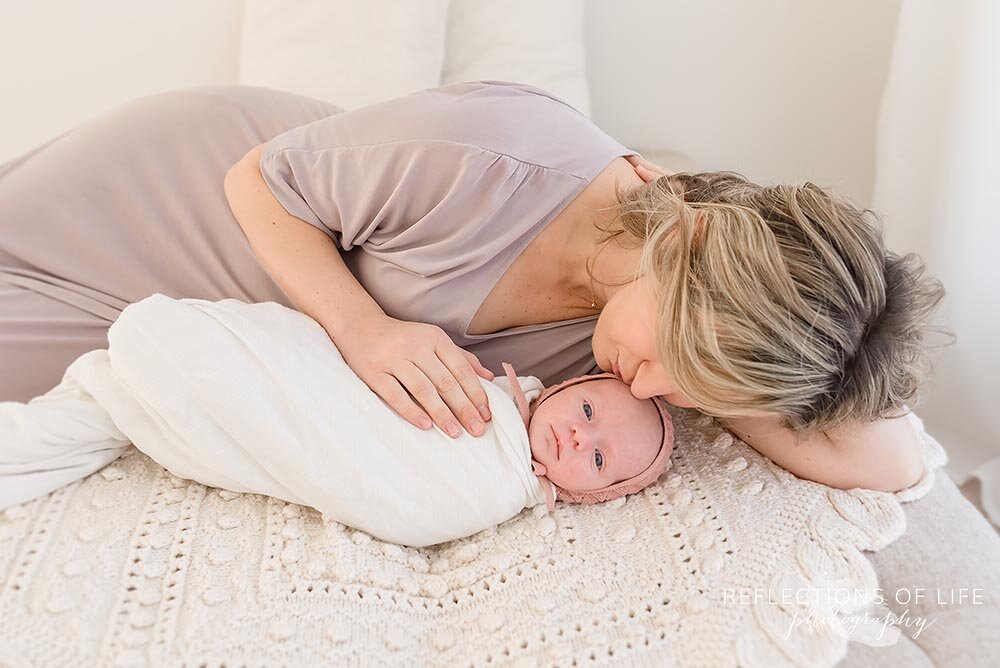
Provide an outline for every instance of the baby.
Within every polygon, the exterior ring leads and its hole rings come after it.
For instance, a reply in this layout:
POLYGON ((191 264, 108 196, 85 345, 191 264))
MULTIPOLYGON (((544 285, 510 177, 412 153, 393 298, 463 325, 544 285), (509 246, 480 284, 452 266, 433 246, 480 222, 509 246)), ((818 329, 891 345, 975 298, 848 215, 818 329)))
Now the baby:
MULTIPOLYGON (((533 467, 536 475, 546 478, 556 487, 555 497, 567 502, 596 503, 636 492, 651 484, 666 470, 673 445, 673 432, 671 418, 661 403, 654 399, 640 400, 632 396, 628 386, 611 373, 578 377, 546 389, 529 405, 511 365, 503 363, 506 378, 495 381, 510 388, 527 427, 533 467)), ((548 498, 549 509, 553 508, 553 500, 548 498)))
POLYGON ((610 374, 580 377, 546 389, 535 377, 517 377, 505 363, 506 377, 481 381, 494 415, 483 436, 452 439, 439 430, 421 431, 396 414, 347 365, 321 326, 308 316, 275 303, 248 304, 235 300, 174 299, 157 294, 127 307, 108 332, 109 349, 88 352, 72 363, 58 386, 27 403, 0 402, 0 509, 44 494, 95 472, 134 446, 175 475, 227 490, 267 495, 316 508, 329 518, 388 541, 420 547, 470 535, 516 516, 524 508, 555 501, 594 503, 631 493, 653 482, 667 467, 674 437, 669 415, 658 401, 633 399, 626 385, 610 374))

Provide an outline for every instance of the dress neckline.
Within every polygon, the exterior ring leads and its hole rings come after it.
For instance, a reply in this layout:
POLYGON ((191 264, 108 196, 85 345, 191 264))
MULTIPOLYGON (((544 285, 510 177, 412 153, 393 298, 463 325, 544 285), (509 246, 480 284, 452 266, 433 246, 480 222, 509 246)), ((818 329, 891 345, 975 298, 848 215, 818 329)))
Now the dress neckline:
MULTIPOLYGON (((591 315, 565 320, 555 321, 533 325, 525 325, 502 329, 496 332, 481 334, 471 334, 465 333, 461 335, 465 338, 475 340, 483 340, 500 337, 555 328, 561 326, 565 326, 588 321, 596 321, 600 315, 591 315)), ((467 324, 465 328, 467 331, 467 324)))
POLYGON ((523 235, 517 242, 507 249, 498 263, 498 268, 486 283, 485 290, 480 290, 475 301, 475 306, 463 321, 460 329, 462 338, 479 341, 494 338, 544 330, 598 319, 599 315, 586 316, 570 319, 530 325, 522 325, 484 334, 470 334, 468 330, 475 315, 502 277, 528 245, 592 183, 594 179, 616 159, 628 155, 637 155, 637 153, 626 148, 624 152, 619 149, 614 150, 603 160, 599 162, 599 168, 585 178, 581 178, 573 190, 540 221, 523 235))

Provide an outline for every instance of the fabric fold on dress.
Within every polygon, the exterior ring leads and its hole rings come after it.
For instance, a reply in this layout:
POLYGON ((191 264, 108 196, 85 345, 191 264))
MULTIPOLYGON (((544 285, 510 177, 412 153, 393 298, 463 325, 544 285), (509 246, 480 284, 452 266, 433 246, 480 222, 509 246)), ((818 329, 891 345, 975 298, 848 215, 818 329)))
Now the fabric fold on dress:
POLYGON ((42 294, 96 316, 109 323, 113 323, 124 309, 128 306, 129 302, 88 287, 58 277, 27 269, 12 267, 0 267, 0 281, 42 294))

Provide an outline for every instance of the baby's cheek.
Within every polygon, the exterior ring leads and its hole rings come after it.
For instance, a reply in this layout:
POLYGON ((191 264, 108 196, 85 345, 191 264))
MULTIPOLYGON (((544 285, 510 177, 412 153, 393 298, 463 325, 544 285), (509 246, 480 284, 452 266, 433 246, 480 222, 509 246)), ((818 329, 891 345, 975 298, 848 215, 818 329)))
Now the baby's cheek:
POLYGON ((549 479, 555 484, 561 487, 572 490, 584 489, 587 486, 581 484, 581 475, 575 468, 561 464, 550 469, 549 479))
POLYGON ((573 478, 574 487, 579 490, 600 488, 605 485, 600 476, 590 467, 581 465, 574 471, 573 478))

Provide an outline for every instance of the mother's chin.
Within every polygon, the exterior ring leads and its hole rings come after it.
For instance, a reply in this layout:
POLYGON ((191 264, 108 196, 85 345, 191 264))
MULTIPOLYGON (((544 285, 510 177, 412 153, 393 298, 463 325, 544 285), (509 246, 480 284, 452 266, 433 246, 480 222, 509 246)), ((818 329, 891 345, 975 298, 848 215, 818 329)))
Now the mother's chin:
POLYGON ((658 395, 659 398, 674 406, 682 408, 693 408, 697 409, 697 406, 682 393, 676 392, 664 395, 658 395))

